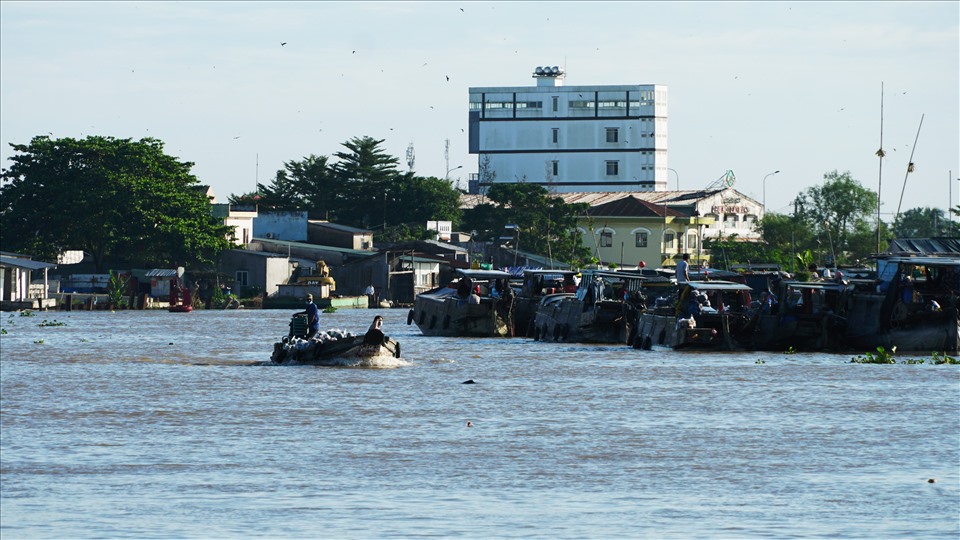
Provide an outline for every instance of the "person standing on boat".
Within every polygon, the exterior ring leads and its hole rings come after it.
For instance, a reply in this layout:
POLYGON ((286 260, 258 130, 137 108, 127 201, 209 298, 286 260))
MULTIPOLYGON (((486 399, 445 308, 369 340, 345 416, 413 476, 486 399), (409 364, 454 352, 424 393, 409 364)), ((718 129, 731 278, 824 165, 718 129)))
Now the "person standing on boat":
POLYGON ((689 254, 685 252, 682 256, 681 261, 678 262, 676 266, 676 280, 678 284, 686 283, 690 281, 689 274, 689 254))
POLYGON ((316 336, 319 332, 319 310, 316 304, 313 303, 313 294, 309 294, 305 297, 307 302, 305 310, 296 314, 297 315, 306 315, 308 320, 308 332, 306 338, 308 340, 316 336))

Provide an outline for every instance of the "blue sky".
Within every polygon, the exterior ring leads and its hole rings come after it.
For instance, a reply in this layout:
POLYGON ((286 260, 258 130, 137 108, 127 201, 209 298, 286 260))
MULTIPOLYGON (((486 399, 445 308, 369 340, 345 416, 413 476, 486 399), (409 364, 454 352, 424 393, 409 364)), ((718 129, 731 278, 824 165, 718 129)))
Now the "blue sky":
POLYGON ((454 180, 477 170, 477 158, 467 153, 468 87, 534 85, 531 73, 537 65, 566 65, 568 84, 661 84, 669 87, 669 148, 670 186, 701 189, 733 169, 739 190, 760 201, 765 187, 768 211, 790 212, 789 202, 832 170, 846 171, 875 192, 880 178, 881 83, 883 87, 882 215, 890 221, 903 195, 902 210, 925 205, 945 209, 960 198, 960 2, 69 2, 0 2, 0 157, 6 165, 11 143, 28 143, 33 135, 154 137, 164 141, 167 153, 196 164, 193 171, 224 203, 228 194, 252 191, 257 180, 268 184, 282 164, 311 154, 332 155, 352 136, 375 136, 405 169, 407 145, 414 143, 418 175, 445 176, 445 140, 450 140, 449 163, 454 180), (923 122, 914 156, 916 171, 903 180, 922 115, 923 122))

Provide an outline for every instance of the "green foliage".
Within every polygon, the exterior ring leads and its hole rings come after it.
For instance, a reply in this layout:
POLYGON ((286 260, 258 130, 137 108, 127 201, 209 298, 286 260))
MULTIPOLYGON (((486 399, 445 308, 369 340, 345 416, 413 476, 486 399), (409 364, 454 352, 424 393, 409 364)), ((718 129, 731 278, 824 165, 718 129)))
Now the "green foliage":
POLYGON ((888 352, 882 346, 876 348, 876 353, 867 352, 863 355, 858 355, 857 357, 851 358, 851 363, 887 364, 895 364, 896 362, 894 355, 896 348, 894 347, 892 351, 888 352))
POLYGON ((4 335, 8 334, 7 330, 3 328, 0 328, 0 335, 4 335))
POLYGON ((110 276, 107 285, 107 292, 110 303, 115 307, 119 307, 124 305, 126 288, 129 277, 124 277, 110 269, 110 276))
POLYGON ((848 172, 839 173, 835 170, 824 175, 824 184, 808 188, 795 199, 796 217, 809 224, 822 233, 818 239, 824 247, 831 242, 837 258, 835 265, 852 258, 864 258, 868 253, 848 253, 850 249, 848 238, 856 225, 867 226, 870 218, 876 212, 877 194, 861 186, 848 172))
POLYGON ((211 263, 218 253, 229 246, 226 236, 230 230, 211 215, 209 202, 190 170, 194 164, 180 161, 163 153, 163 143, 150 137, 139 141, 95 136, 79 139, 40 136, 32 139, 29 145, 12 144, 15 155, 9 159, 13 164, 3 172, 0 190, 0 240, 6 249, 30 253, 42 260, 56 260, 57 255, 66 249, 81 249, 92 253, 97 271, 102 271, 107 259, 134 253, 143 255, 138 264, 211 263))
MULTIPOLYGON (((887 352, 883 347, 878 347, 876 354, 868 352, 860 356, 851 359, 851 363, 890 364, 894 364, 898 363, 894 357, 896 347, 893 348, 891 352, 887 352)), ((960 360, 956 359, 944 353, 937 352, 933 352, 929 362, 934 365, 941 365, 948 364, 953 365, 960 364, 960 360)), ((918 365, 927 363, 927 360, 921 358, 917 359, 905 359, 900 361, 899 364, 912 365, 918 365)))
POLYGON ((323 309, 322 312, 326 314, 335 313, 337 310, 337 308, 331 305, 323 309))
POLYGON ((31 317, 36 316, 35 312, 34 312, 30 310, 24 310, 20 312, 20 316, 23 317, 31 317))
POLYGON ((291 210, 307 210, 313 219, 322 219, 357 227, 384 230, 378 240, 395 241, 430 237, 419 230, 429 220, 447 220, 457 223, 460 218, 460 194, 448 181, 432 177, 421 177, 397 170, 399 160, 381 149, 383 141, 367 137, 355 137, 342 144, 346 151, 334 153, 337 163, 331 163, 327 156, 310 155, 302 159, 286 162, 270 185, 258 184, 257 192, 230 196, 229 201, 233 204, 259 205, 262 209, 291 210))
POLYGON ((940 208, 926 208, 916 208, 905 211, 896 218, 893 225, 893 235, 897 238, 925 238, 941 236, 960 236, 960 225, 947 219, 940 208))
POLYGON ((464 212, 463 229, 476 231, 478 239, 493 240, 504 235, 504 225, 513 224, 518 227, 519 249, 546 256, 578 266, 590 256, 589 250, 581 244, 581 236, 576 227, 578 215, 585 215, 588 207, 585 203, 568 204, 558 197, 552 197, 544 187, 535 184, 523 183, 505 184, 493 184, 486 194, 491 203, 484 203, 464 212))
POLYGON ((65 322, 55 320, 47 320, 45 319, 37 326, 42 327, 51 327, 66 326, 65 322))
POLYGON ((775 263, 788 268, 789 257, 776 248, 772 248, 764 243, 739 241, 736 234, 725 238, 704 238, 704 248, 712 252, 712 261, 711 266, 721 269, 726 269, 735 264, 764 263, 775 263))
POLYGON ((34 340, 33 343, 36 344, 42 344, 44 343, 44 339, 40 339, 38 340, 34 340))
POLYGON ((932 363, 936 365, 951 364, 953 365, 960 364, 960 360, 959 360, 944 353, 934 352, 932 355, 932 363))

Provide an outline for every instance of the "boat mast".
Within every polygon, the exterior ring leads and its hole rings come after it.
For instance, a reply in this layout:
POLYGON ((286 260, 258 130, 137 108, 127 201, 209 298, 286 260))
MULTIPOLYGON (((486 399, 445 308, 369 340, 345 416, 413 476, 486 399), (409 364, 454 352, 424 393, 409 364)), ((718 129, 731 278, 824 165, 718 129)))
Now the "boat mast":
POLYGON ((881 82, 880 124, 880 147, 876 154, 879 158, 878 184, 877 201, 877 220, 876 243, 876 254, 879 255, 880 251, 881 224, 880 217, 881 194, 882 180, 882 161, 885 153, 882 147, 883 129, 883 82, 881 82))
POLYGON ((913 158, 923 121, 925 114, 921 116, 920 124, 916 135, 915 142, 912 148, 904 180, 897 212, 894 221, 894 223, 899 216, 902 203, 902 199, 905 191, 905 187, 908 175, 914 171, 914 165, 913 158))

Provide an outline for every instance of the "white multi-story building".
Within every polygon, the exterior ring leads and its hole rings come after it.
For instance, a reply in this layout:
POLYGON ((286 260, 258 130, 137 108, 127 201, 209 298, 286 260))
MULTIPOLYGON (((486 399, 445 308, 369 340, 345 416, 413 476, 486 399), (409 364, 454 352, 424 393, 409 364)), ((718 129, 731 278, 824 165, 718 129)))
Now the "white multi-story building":
POLYGON ((469 152, 478 155, 478 173, 470 192, 483 191, 494 183, 528 182, 543 185, 555 193, 594 191, 661 191, 667 189, 667 86, 657 85, 563 86, 565 74, 559 67, 537 67, 533 75, 538 85, 525 87, 470 87, 469 92, 469 152))

